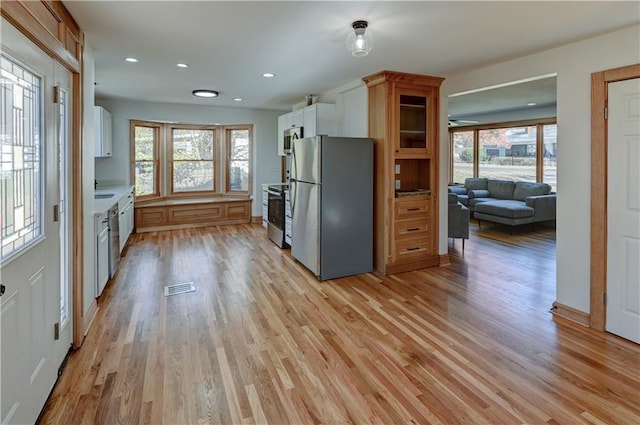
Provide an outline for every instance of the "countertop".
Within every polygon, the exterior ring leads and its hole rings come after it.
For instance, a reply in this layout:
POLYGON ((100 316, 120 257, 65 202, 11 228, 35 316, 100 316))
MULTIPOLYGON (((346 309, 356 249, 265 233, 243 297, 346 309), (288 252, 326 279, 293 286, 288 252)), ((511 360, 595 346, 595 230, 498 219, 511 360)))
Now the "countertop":
POLYGON ((102 214, 113 206, 118 203, 119 199, 133 189, 133 185, 118 185, 116 186, 101 186, 100 188, 96 189, 94 193, 97 195, 104 194, 113 194, 113 196, 109 198, 103 199, 94 199, 94 214, 102 214))

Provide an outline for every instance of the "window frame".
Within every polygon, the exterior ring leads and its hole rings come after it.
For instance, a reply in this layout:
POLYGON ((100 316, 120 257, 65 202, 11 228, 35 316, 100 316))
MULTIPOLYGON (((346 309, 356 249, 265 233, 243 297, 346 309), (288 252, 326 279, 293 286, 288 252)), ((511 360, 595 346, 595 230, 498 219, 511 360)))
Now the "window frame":
POLYGON ((155 192, 143 195, 136 195, 134 189, 134 199, 140 201, 160 198, 162 195, 162 189, 161 185, 162 179, 162 156, 161 141, 163 137, 163 124, 157 122, 130 120, 130 168, 131 184, 135 186, 136 179, 135 171, 137 162, 149 162, 153 163, 155 172, 154 179, 155 192), (154 150, 153 160, 137 161, 135 157, 135 131, 136 127, 145 127, 152 128, 154 132, 153 152, 154 150))
POLYGON ((249 195, 252 190, 252 181, 253 175, 252 171, 253 163, 253 124, 245 124, 243 125, 232 125, 222 126, 224 138, 224 154, 225 162, 224 166, 225 170, 225 193, 234 194, 242 194, 249 195), (229 133, 235 130, 248 130, 248 160, 247 158, 248 179, 247 190, 232 190, 230 187, 230 164, 234 161, 242 161, 244 160, 231 158, 231 147, 230 149, 231 139, 229 133))
POLYGON ((150 127, 154 129, 154 164, 156 172, 155 179, 155 193, 140 196, 136 196, 135 200, 146 204, 169 199, 227 197, 250 198, 253 188, 253 149, 254 145, 253 124, 235 124, 225 125, 217 124, 213 125, 171 122, 136 120, 131 119, 130 124, 130 180, 135 188, 135 168, 136 162, 143 162, 135 160, 135 127, 150 127), (208 129, 214 131, 213 162, 214 170, 213 174, 214 182, 213 191, 173 191, 173 129, 208 129), (230 185, 230 166, 232 161, 237 160, 231 158, 229 132, 237 129, 249 131, 248 186, 247 190, 231 190, 230 185))
POLYGON ((543 158, 544 148, 544 140, 543 135, 544 127, 548 125, 557 125, 557 121, 556 117, 506 122, 490 123, 477 125, 461 126, 449 129, 449 147, 448 170, 448 185, 461 184, 465 182, 453 182, 454 168, 454 134, 458 132, 473 132, 473 150, 474 154, 473 163, 473 177, 479 177, 479 152, 480 148, 479 143, 479 132, 482 130, 487 130, 518 127, 530 127, 532 126, 536 128, 536 182, 543 182, 544 176, 543 158))
POLYGON ((169 196, 174 197, 183 197, 206 196, 218 194, 220 165, 219 154, 219 138, 220 130, 219 126, 211 125, 179 124, 171 124, 166 126, 166 134, 164 142, 167 154, 167 158, 166 163, 168 172, 167 173, 166 185, 169 196), (174 160, 173 156, 174 150, 173 130, 209 130, 213 131, 212 160, 188 160, 190 161, 211 162, 213 169, 212 177, 213 179, 213 186, 212 190, 184 191, 174 191, 174 162, 183 162, 174 160))

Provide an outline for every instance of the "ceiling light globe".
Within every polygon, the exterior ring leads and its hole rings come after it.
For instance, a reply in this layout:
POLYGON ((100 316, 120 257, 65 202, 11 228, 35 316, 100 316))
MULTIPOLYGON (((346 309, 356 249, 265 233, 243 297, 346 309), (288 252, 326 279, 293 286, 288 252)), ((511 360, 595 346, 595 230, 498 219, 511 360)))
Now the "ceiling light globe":
POLYGON ((354 57, 360 57, 368 55, 372 49, 374 40, 372 32, 367 29, 368 25, 367 21, 360 20, 352 23, 353 31, 349 32, 346 42, 346 47, 354 57))

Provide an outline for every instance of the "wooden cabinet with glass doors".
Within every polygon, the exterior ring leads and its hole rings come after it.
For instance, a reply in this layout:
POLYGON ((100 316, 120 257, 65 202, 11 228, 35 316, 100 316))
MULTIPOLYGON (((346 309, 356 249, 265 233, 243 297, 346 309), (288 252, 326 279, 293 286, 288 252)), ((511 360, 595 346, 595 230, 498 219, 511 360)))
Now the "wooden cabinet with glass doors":
POLYGON ((383 71, 364 78, 369 90, 369 136, 375 140, 375 201, 374 268, 380 274, 390 274, 438 265, 440 261, 438 253, 438 213, 437 209, 438 187, 438 147, 439 87, 444 79, 438 77, 383 71))

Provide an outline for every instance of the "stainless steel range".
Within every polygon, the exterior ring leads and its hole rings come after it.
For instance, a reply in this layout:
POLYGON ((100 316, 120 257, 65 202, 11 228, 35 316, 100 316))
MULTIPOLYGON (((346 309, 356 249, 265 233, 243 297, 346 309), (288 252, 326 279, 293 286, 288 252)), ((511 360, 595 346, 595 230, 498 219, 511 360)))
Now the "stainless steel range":
POLYGON ((268 186, 268 220, 267 233, 269 238, 280 247, 285 247, 284 235, 285 219, 285 192, 288 188, 288 185, 283 184, 281 185, 272 185, 268 186))

